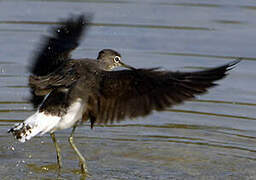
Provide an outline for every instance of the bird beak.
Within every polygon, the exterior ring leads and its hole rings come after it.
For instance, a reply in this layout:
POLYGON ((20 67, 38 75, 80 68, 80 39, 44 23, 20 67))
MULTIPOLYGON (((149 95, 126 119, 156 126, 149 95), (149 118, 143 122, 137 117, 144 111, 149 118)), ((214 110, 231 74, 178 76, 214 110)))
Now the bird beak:
POLYGON ((121 66, 132 70, 136 70, 137 69, 133 67, 123 63, 123 62, 120 61, 119 64, 120 62, 121 66))

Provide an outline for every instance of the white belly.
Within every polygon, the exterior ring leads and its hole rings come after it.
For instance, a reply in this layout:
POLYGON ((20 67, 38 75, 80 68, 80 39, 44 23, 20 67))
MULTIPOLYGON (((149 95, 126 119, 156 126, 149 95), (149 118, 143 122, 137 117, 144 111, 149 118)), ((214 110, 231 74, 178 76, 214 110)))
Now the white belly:
POLYGON ((70 105, 70 107, 68 109, 67 114, 63 116, 57 125, 53 130, 52 132, 56 130, 64 129, 72 127, 77 121, 81 120, 84 110, 84 108, 85 104, 83 103, 81 99, 77 99, 77 101, 70 105))
POLYGON ((60 129, 64 129, 72 127, 77 121, 81 120, 84 111, 85 105, 81 99, 77 99, 74 103, 72 103, 68 109, 66 114, 62 117, 43 112, 38 111, 29 117, 23 122, 10 129, 9 132, 12 132, 14 135, 19 141, 24 142, 30 139, 38 134, 42 135, 48 132, 53 132, 60 129))

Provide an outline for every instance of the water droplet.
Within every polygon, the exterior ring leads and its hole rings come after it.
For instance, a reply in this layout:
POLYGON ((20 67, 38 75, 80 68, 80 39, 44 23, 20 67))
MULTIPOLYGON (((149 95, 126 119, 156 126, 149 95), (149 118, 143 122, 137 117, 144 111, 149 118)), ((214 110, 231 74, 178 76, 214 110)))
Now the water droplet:
POLYGON ((3 68, 1 68, 1 73, 5 73, 5 69, 3 68))
POLYGON ((42 170, 44 170, 48 171, 48 168, 46 167, 42 167, 42 170))

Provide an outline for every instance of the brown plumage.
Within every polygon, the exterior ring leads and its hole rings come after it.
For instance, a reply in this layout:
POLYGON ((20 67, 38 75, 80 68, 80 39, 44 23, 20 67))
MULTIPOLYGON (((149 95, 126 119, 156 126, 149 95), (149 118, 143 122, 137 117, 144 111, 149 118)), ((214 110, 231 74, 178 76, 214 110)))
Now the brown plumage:
POLYGON ((228 71, 239 61, 235 61, 225 65, 218 67, 196 72, 180 72, 164 71, 157 68, 145 69, 137 69, 125 64, 121 60, 121 55, 116 51, 109 49, 104 49, 99 52, 97 59, 71 59, 71 53, 79 44, 81 37, 88 28, 91 17, 79 16, 73 16, 63 22, 58 26, 52 29, 52 35, 43 39, 42 47, 38 50, 33 58, 32 64, 30 70, 29 84, 31 89, 31 102, 37 110, 34 114, 29 117, 23 122, 17 125, 9 130, 19 141, 24 142, 39 134, 50 132, 51 136, 56 148, 58 165, 62 168, 60 149, 56 141, 54 133, 57 130, 73 127, 72 133, 69 139, 71 146, 78 156, 82 173, 88 173, 85 160, 74 144, 73 139, 73 135, 78 122, 91 120, 91 129, 95 123, 111 123, 123 120, 129 118, 134 118, 148 115, 155 110, 162 111, 171 106, 181 103, 198 95, 207 92, 208 88, 215 86, 215 81, 219 80, 226 76, 228 71), (115 68, 121 66, 127 68, 126 70, 112 71, 115 68))
MULTIPOLYGON (((84 34, 88 28, 88 23, 91 19, 90 15, 85 16, 81 15, 76 17, 73 16, 63 22, 59 23, 62 25, 52 28, 49 32, 53 35, 50 37, 43 37, 40 42, 42 42, 39 47, 36 51, 31 61, 31 65, 29 68, 30 73, 34 75, 41 76, 47 75, 55 70, 62 65, 62 63, 71 58, 71 53, 74 49, 78 47, 81 38, 84 34)), ((36 109, 40 105, 43 100, 43 96, 35 96, 33 89, 31 90, 32 96, 30 100, 36 109)))
POLYGON ((34 87, 37 93, 48 91, 59 88, 64 87, 68 88, 72 86, 87 88, 82 85, 77 83, 81 79, 85 80, 81 83, 87 84, 91 84, 85 92, 78 95, 87 100, 88 107, 84 112, 85 114, 84 119, 93 116, 93 119, 98 123, 105 123, 123 120, 126 118, 133 118, 150 114, 153 110, 162 111, 173 105, 181 103, 186 100, 193 98, 197 95, 207 92, 207 89, 216 85, 214 81, 221 79, 226 76, 227 71, 239 61, 235 61, 222 66, 202 71, 194 72, 178 72, 164 71, 157 69, 139 69, 115 71, 108 71, 95 67, 91 70, 87 70, 84 66, 90 66, 90 60, 86 59, 87 60, 71 60, 61 66, 58 71, 46 76, 31 76, 29 81, 31 86, 34 87), (86 78, 86 76, 93 77, 92 78, 86 78))
MULTIPOLYGON (((100 50, 97 60, 93 59, 81 59, 77 60, 71 59, 70 52, 77 47, 82 36, 87 27, 90 18, 82 16, 72 17, 66 21, 59 27, 52 29, 53 36, 44 40, 43 46, 36 56, 30 69, 32 74, 29 79, 29 84, 32 90, 32 97, 31 101, 36 108, 42 101, 45 95, 54 90, 54 94, 57 94, 59 88, 67 88, 70 94, 77 98, 82 98, 88 105, 84 111, 83 121, 88 118, 95 119, 91 122, 105 123, 123 120, 126 118, 133 118, 150 114, 154 110, 161 111, 171 106, 192 98, 196 95, 207 92, 207 89, 215 85, 214 81, 218 80, 224 77, 229 69, 239 61, 235 61, 219 67, 197 72, 179 72, 163 71, 156 68, 148 69, 137 69, 130 66, 126 65, 120 61, 118 65, 111 67, 114 63, 113 58, 117 56, 122 57, 119 53, 110 49, 100 50), (113 71, 109 71, 118 66, 125 66, 131 70, 113 71), (77 94, 74 89, 84 89, 77 94)), ((53 99, 52 101, 46 101, 48 106, 55 106, 53 93, 49 98, 53 99)), ((66 107, 75 99, 67 95, 65 102, 69 102, 66 107)))

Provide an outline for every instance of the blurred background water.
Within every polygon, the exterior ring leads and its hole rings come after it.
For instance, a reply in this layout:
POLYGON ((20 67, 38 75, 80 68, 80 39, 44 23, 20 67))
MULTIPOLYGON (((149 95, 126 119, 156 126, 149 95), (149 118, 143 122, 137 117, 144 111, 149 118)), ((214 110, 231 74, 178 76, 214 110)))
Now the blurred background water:
POLYGON ((174 107, 160 113, 156 112, 147 117, 106 126, 97 126, 91 131, 88 123, 78 128, 75 141, 82 153, 86 155, 91 176, 87 179, 133 179, 156 179, 160 180, 171 179, 256 179, 256 148, 255 143, 256 131, 256 119, 255 115, 256 101, 255 67, 256 63, 256 37, 255 33, 256 23, 256 4, 254 0, 218 1, 202 0, 77 0, 72 1, 64 0, 14 0, 10 1, 0 0, 0 161, 0 179, 80 179, 78 162, 67 141, 71 129, 57 132, 57 137, 61 145, 64 161, 64 171, 58 176, 56 171, 55 149, 48 135, 37 137, 26 143, 22 144, 18 143, 6 132, 14 123, 22 121, 33 112, 32 106, 28 103, 29 91, 27 80, 29 74, 27 70, 33 52, 38 46, 41 37, 48 34, 48 28, 58 22, 60 18, 67 18, 70 14, 87 13, 93 13, 94 17, 88 33, 81 45, 74 53, 73 57, 88 57, 95 58, 99 50, 106 48, 111 48, 121 52, 125 63, 138 67, 160 67, 171 70, 192 71, 222 65, 240 57, 243 59, 226 79, 219 81, 220 86, 211 89, 208 94, 200 96, 196 99, 174 107))

